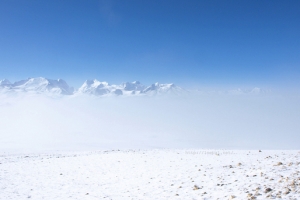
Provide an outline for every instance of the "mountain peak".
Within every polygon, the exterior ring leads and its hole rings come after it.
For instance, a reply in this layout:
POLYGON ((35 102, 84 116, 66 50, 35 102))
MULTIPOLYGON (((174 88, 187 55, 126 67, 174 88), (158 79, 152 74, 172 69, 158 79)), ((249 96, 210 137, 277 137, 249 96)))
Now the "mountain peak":
POLYGON ((106 88, 110 85, 106 82, 101 82, 96 79, 92 80, 86 80, 80 88, 78 89, 77 93, 91 94, 96 95, 103 95, 109 93, 108 89, 106 88))
POLYGON ((8 80, 6 79, 2 79, 4 80, 0 80, 0 86, 4 86, 11 85, 11 82, 8 80))
POLYGON ((132 82, 126 82, 122 84, 123 89, 127 91, 140 91, 144 89, 146 87, 143 85, 138 81, 134 81, 132 82))
POLYGON ((142 93, 152 95, 160 94, 158 95, 165 94, 179 94, 185 91, 181 88, 172 83, 168 84, 160 84, 157 82, 148 87, 143 90, 142 93))

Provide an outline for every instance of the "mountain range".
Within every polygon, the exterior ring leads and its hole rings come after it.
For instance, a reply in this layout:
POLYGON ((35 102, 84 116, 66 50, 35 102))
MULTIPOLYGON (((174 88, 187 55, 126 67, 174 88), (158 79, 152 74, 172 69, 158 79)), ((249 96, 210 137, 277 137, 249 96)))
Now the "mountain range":
POLYGON ((146 95, 151 96, 155 95, 172 94, 180 94, 186 92, 185 90, 179 87, 174 84, 162 84, 156 83, 149 86, 145 86, 138 81, 130 82, 126 82, 119 85, 110 84, 106 82, 101 82, 95 79, 93 80, 86 80, 81 87, 76 90, 68 85, 64 80, 60 79, 55 80, 49 79, 42 77, 36 78, 29 78, 25 80, 21 80, 13 83, 6 79, 0 80, 0 91, 6 93, 26 92, 35 93, 41 94, 42 93, 66 95, 79 95, 83 94, 99 96, 109 96, 114 95, 118 96, 123 95, 129 96, 138 95, 146 95))
POLYGON ((110 96, 151 96, 171 94, 172 95, 179 95, 183 94, 194 93, 199 95, 212 94, 244 95, 256 95, 265 94, 270 92, 256 87, 252 89, 248 90, 244 90, 240 89, 224 91, 203 91, 197 90, 193 91, 189 91, 177 86, 173 83, 169 84, 165 84, 155 83, 148 86, 143 85, 139 81, 129 82, 125 82, 119 85, 114 84, 110 84, 107 82, 102 82, 95 79, 93 80, 86 80, 77 90, 69 86, 63 79, 59 79, 55 80, 42 77, 35 78, 29 78, 25 80, 17 81, 13 83, 6 79, 0 80, 0 93, 10 94, 23 93, 43 94, 52 95, 75 95, 110 96))

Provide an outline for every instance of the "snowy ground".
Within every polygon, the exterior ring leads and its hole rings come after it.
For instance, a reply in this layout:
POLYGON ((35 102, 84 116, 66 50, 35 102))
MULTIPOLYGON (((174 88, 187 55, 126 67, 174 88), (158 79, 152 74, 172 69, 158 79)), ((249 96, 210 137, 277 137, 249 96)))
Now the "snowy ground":
POLYGON ((250 151, 228 150, 142 150, 120 151, 71 152, 46 154, 0 154, 0 200, 15 199, 95 199, 268 199, 300 199, 300 151, 262 151, 254 150, 250 151))

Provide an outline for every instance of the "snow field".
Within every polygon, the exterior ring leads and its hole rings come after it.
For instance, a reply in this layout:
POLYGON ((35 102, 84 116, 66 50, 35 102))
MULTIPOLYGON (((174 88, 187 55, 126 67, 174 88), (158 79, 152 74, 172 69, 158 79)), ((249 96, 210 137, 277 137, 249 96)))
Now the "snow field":
POLYGON ((65 153, 15 155, 7 154, 2 154, 0 158, 0 199, 6 200, 11 199, 269 199, 300 199, 300 176, 299 172, 300 162, 300 152, 296 151, 242 151, 236 150, 232 151, 224 150, 140 150, 120 151, 71 152, 65 153))

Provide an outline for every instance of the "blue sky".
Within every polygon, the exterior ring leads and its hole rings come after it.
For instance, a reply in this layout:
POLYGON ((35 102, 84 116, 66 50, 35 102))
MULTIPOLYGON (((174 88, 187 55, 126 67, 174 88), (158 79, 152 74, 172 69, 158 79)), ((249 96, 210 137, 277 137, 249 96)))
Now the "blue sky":
POLYGON ((166 0, 106 0, 102 1, 90 0, 53 0, 49 1, 29 0, 1 0, 0 5, 0 79, 7 78, 13 81, 30 77, 42 76, 54 79, 63 78, 71 85, 76 87, 80 86, 85 79, 97 79, 117 84, 126 81, 140 80, 142 83, 149 84, 153 82, 172 82, 185 87, 218 86, 259 86, 264 87, 291 86, 298 87, 300 78, 300 1, 232 0, 225 1, 205 0, 188 1, 166 0))

